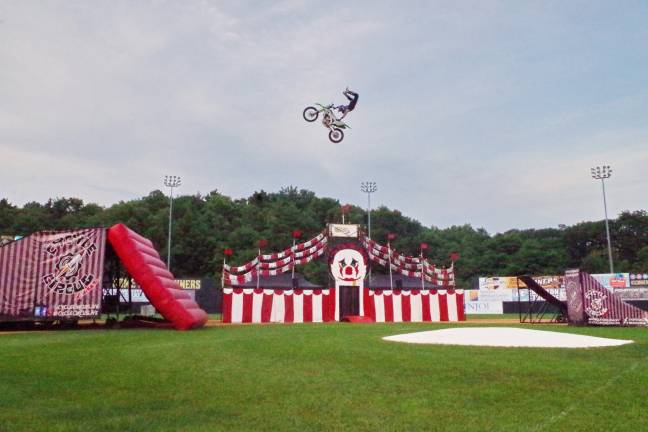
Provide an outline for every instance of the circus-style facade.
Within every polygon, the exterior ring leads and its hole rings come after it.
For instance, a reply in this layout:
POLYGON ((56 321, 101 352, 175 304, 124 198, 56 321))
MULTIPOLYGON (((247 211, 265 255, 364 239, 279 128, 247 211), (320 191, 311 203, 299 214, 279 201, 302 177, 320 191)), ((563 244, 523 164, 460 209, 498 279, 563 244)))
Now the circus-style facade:
POLYGON ((325 230, 310 240, 295 245, 277 253, 259 255, 251 261, 241 266, 232 266, 225 263, 223 267, 223 321, 228 323, 299 322, 324 322, 359 319, 364 321, 387 322, 432 322, 464 320, 464 295, 462 290, 455 289, 454 266, 440 269, 422 256, 408 256, 401 254, 389 245, 383 246, 368 238, 357 225, 343 224, 330 224, 325 230), (293 278, 294 269, 315 259, 327 259, 332 283, 327 287, 313 286, 299 277, 293 278), (389 270, 389 275, 370 275, 371 266, 381 266, 389 270))

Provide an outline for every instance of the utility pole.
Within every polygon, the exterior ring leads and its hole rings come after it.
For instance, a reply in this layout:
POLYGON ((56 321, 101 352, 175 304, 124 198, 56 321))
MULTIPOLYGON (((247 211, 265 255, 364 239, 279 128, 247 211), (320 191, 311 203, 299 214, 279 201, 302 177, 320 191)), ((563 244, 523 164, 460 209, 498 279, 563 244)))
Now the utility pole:
POLYGON ((371 194, 377 191, 377 183, 373 181, 361 182, 361 191, 367 194, 368 199, 367 212, 367 218, 368 220, 367 224, 368 234, 368 238, 371 239, 371 199, 370 201, 371 194))
POLYGON ((172 223, 173 201, 173 188, 181 186, 181 178, 178 176, 168 176, 168 175, 164 177, 164 185, 170 188, 170 200, 169 215, 168 238, 167 263, 168 270, 171 271, 171 253, 172 231, 172 223))
POLYGON ((597 180, 601 180, 603 194, 603 198, 605 217, 605 224, 607 237, 608 253, 610 273, 614 273, 612 252, 607 210, 606 196, 605 187, 605 179, 610 178, 612 171, 609 165, 604 165, 591 168, 591 172, 592 178, 597 180))

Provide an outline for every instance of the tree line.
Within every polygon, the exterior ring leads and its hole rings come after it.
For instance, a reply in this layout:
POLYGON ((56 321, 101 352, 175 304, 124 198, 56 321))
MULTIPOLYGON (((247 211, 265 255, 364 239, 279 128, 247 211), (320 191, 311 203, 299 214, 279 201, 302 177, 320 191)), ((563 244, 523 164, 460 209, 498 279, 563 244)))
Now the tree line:
MULTIPOLYGON (((178 277, 220 276, 225 248, 231 248, 234 254, 227 260, 237 266, 255 257, 258 252, 258 241, 263 238, 269 243, 263 252, 279 251, 291 245, 293 230, 303 231, 303 241, 318 234, 327 224, 341 222, 341 205, 337 199, 317 197, 314 192, 288 187, 274 193, 259 191, 247 198, 233 199, 216 191, 203 195, 183 195, 173 199, 172 271, 178 277)), ((482 228, 475 228, 468 224, 452 226, 447 228, 427 227, 395 210, 383 206, 372 210, 372 238, 384 244, 388 233, 397 234, 392 246, 405 254, 418 255, 421 242, 429 244, 426 254, 436 265, 450 265, 449 253, 458 251, 461 257, 456 266, 458 287, 474 286, 477 277, 491 275, 551 275, 563 273, 565 269, 578 267, 592 273, 609 272, 604 221, 586 221, 571 226, 561 225, 556 228, 512 230, 492 235, 482 228)), ((12 204, 6 199, 0 199, 0 235, 27 235, 36 231, 107 226, 120 222, 152 240, 162 257, 166 257, 169 210, 169 199, 162 191, 156 190, 144 197, 104 207, 75 198, 52 198, 45 203, 30 202, 21 207, 12 204)), ((610 222, 615 272, 648 272, 648 211, 623 211, 610 222)), ((323 260, 317 260, 298 270, 315 283, 326 283, 326 267, 323 260)), ((365 224, 367 210, 351 205, 345 218, 348 223, 365 224)))

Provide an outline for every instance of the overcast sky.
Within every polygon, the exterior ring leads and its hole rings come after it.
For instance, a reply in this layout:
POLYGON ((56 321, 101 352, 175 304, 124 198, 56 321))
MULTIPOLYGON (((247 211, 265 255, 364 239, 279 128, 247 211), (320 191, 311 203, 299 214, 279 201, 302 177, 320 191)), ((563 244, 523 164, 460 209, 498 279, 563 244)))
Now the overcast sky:
POLYGON ((163 174, 179 174, 184 181, 179 193, 206 193, 215 189, 234 197, 246 197, 256 190, 276 191, 290 185, 358 205, 366 206, 366 196, 359 191, 361 181, 374 180, 379 184, 371 202, 397 209, 427 225, 446 226, 468 223, 494 233, 514 228, 549 227, 603 218, 601 185, 589 177, 590 166, 607 163, 615 170, 606 185, 610 215, 648 207, 648 1, 463 1, 425 2, 365 1, 54 1, 0 0, 0 195, 15 204, 70 196, 105 205, 140 197, 162 187, 163 174), (340 104, 346 85, 360 93, 358 106, 346 119, 351 127, 341 144, 330 143, 323 125, 304 122, 301 110, 315 102, 340 104))

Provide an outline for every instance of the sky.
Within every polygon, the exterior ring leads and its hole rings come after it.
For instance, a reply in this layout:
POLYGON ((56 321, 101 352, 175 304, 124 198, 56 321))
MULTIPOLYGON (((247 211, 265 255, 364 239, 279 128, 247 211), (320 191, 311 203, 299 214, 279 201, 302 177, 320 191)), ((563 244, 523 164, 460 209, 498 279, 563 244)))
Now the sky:
POLYGON ((20 1, 0 0, 0 196, 16 205, 58 197, 76 197, 105 206, 141 197, 162 186, 164 174, 182 176, 181 194, 219 192, 237 198, 292 186, 365 207, 368 197, 359 190, 361 181, 375 181, 379 189, 372 196, 372 206, 385 205, 430 226, 445 227, 468 223, 494 233, 514 229, 553 227, 604 218, 601 184, 590 177, 590 167, 610 164, 613 176, 605 182, 609 215, 648 208, 648 4, 642 1, 350 1, 20 1), (342 143, 332 144, 322 123, 305 123, 302 110, 315 102, 341 104, 346 86, 360 93, 357 108, 344 119, 350 126, 342 143))

